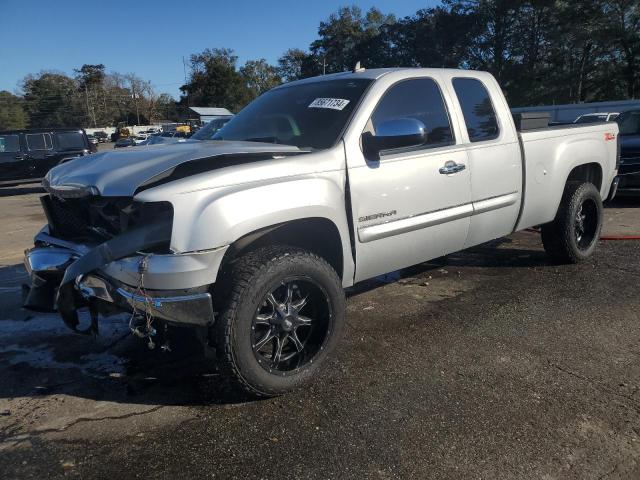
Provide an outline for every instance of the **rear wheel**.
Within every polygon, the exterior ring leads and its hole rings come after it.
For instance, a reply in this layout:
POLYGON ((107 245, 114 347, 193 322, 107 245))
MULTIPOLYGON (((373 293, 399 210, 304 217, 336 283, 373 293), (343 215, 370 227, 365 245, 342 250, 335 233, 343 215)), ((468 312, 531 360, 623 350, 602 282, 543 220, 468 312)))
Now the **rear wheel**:
POLYGON ((213 332, 221 368, 236 385, 256 396, 273 396, 287 392, 305 383, 316 373, 338 341, 343 329, 345 314, 345 298, 340 279, 328 263, 313 253, 291 247, 271 247, 254 251, 236 260, 231 266, 229 274, 222 281, 222 307, 213 332))
POLYGON ((600 235, 602 224, 602 202, 598 189, 591 183, 569 183, 566 188, 557 215, 553 222, 543 225, 541 231, 543 245, 547 253, 553 261, 560 263, 577 263, 586 259, 593 254, 600 235))

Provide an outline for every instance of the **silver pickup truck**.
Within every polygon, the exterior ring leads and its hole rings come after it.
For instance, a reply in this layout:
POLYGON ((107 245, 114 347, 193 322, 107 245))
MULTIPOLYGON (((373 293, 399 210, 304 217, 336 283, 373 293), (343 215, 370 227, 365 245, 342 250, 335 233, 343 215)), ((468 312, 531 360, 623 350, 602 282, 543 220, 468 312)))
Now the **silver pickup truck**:
POLYGON ((593 254, 602 224, 602 200, 615 194, 618 153, 617 124, 605 123, 527 129, 526 121, 518 129, 497 81, 487 72, 435 69, 359 69, 350 72, 307 79, 280 86, 257 98, 209 140, 108 151, 63 164, 50 171, 43 183, 48 194, 41 199, 49 223, 35 237, 35 247, 26 252, 25 262, 33 283, 25 296, 25 307, 59 312, 66 324, 77 331, 97 333, 99 316, 129 311, 131 331, 155 345, 175 326, 196 327, 233 383, 258 396, 278 395, 296 387, 311 378, 338 342, 345 323, 345 288, 366 279, 461 250, 539 224, 544 246, 554 262, 578 262, 593 254))

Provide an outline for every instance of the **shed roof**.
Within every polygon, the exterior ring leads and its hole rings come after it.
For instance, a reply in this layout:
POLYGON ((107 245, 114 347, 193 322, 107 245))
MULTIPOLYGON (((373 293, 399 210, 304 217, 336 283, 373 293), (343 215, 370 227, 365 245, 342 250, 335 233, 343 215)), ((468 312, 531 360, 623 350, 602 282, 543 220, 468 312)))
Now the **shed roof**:
POLYGON ((233 114, 229 110, 225 108, 213 107, 190 107, 190 110, 201 116, 227 116, 233 114))

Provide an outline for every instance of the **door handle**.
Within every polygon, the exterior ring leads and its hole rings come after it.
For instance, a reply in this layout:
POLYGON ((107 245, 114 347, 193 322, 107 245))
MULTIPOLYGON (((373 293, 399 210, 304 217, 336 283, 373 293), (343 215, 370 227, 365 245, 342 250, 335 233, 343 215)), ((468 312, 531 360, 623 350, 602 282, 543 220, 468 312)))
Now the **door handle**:
POLYGON ((457 173, 465 169, 467 165, 461 164, 459 164, 453 161, 447 161, 444 166, 439 169, 439 173, 445 175, 457 173))

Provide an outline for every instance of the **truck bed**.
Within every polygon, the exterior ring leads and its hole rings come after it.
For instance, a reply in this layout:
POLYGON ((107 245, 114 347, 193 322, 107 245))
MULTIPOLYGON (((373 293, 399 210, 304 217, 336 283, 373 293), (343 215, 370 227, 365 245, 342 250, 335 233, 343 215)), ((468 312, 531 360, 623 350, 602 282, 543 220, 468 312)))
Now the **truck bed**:
POLYGON ((617 143, 617 125, 613 122, 602 122, 585 125, 572 124, 552 126, 545 128, 519 131, 518 135, 521 146, 523 166, 523 203, 516 230, 522 229, 552 221, 560 203, 565 183, 573 168, 573 159, 579 158, 595 165, 594 169, 601 173, 596 181, 603 199, 607 197, 612 180, 616 173, 617 143), (599 164, 605 158, 608 165, 603 172, 599 164))

